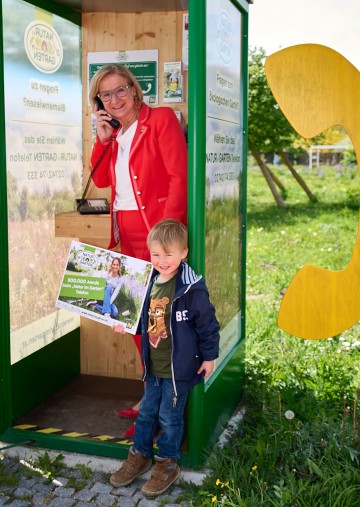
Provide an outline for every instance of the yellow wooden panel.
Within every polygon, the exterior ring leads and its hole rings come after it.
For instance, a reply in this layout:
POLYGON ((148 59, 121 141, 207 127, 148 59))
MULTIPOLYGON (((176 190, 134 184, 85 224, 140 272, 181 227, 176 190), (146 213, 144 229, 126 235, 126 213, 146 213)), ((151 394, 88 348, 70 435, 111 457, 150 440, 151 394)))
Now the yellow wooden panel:
MULTIPOLYGON (((284 49, 267 58, 265 66, 266 75, 271 89, 281 109, 291 124, 300 135, 309 138, 319 134, 333 125, 342 125, 347 131, 354 145, 356 154, 360 154, 360 75, 357 69, 339 53, 324 46, 313 44, 303 44, 284 49)), ((322 339, 336 335, 351 327, 360 319, 360 235, 358 230, 352 257, 348 265, 342 271, 332 271, 309 265, 304 266, 295 276, 285 294, 279 311, 278 324, 284 331, 305 339, 322 339)))

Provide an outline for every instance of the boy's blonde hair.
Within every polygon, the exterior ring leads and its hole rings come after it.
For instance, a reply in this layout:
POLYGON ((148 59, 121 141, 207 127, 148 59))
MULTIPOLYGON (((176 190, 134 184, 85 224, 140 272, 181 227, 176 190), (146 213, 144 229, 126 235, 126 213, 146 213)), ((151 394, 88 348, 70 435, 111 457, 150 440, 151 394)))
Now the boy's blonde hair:
POLYGON ((166 218, 157 223, 150 231, 147 238, 147 244, 149 249, 152 242, 158 242, 166 252, 171 246, 175 244, 181 248, 187 249, 188 238, 187 229, 185 225, 175 220, 170 218, 166 218))

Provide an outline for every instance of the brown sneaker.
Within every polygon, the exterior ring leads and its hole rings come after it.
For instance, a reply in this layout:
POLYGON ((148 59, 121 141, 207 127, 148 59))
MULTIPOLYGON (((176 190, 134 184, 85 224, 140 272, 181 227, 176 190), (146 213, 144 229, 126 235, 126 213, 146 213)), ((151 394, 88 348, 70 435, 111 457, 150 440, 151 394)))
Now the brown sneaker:
POLYGON ((156 464, 152 472, 151 477, 144 485, 141 490, 144 495, 148 497, 154 497, 163 493, 177 480, 180 474, 180 468, 175 460, 172 459, 155 457, 156 464))
POLYGON ((130 484, 140 475, 144 473, 150 469, 152 465, 152 461, 151 458, 146 458, 137 451, 132 447, 130 447, 127 460, 123 464, 121 468, 113 474, 110 478, 110 484, 114 487, 122 487, 126 486, 130 484))

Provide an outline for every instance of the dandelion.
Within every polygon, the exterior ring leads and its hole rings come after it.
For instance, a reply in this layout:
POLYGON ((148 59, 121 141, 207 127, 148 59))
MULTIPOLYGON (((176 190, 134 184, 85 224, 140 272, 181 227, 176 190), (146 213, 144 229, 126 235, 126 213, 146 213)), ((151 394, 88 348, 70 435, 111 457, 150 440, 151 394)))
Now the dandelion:
POLYGON ((280 233, 282 235, 284 235, 286 232, 283 230, 281 230, 280 233))
POLYGON ((252 471, 256 471, 257 469, 257 465, 255 465, 252 467, 252 471))
POLYGON ((212 497, 212 503, 215 503, 217 500, 217 496, 216 495, 212 497))
POLYGON ((289 410, 287 410, 284 415, 285 415, 286 419, 291 420, 295 417, 295 415, 293 411, 289 410))
POLYGON ((217 479, 215 484, 216 484, 217 487, 219 485, 221 481, 218 479, 217 479))

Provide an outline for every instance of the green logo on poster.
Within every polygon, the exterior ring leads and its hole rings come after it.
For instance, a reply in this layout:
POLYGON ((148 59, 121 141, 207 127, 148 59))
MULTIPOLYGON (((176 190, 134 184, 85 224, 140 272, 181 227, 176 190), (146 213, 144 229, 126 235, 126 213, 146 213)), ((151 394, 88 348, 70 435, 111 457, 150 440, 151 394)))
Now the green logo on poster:
POLYGON ((88 251, 82 251, 84 252, 79 252, 76 259, 77 264, 84 268, 96 268, 98 264, 97 256, 93 253, 88 251))
POLYGON ((24 36, 24 45, 28 57, 33 66, 43 73, 55 73, 59 68, 63 59, 63 50, 61 41, 59 36, 52 26, 42 21, 33 21, 26 28, 24 36))

